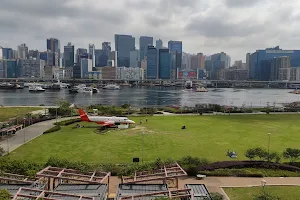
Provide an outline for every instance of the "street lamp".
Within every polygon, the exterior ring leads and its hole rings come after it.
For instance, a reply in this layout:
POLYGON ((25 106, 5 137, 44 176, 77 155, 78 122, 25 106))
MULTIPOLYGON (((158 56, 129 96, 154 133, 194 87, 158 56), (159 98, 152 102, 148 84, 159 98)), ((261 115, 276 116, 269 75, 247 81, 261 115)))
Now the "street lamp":
POLYGON ((148 101, 146 99, 146 117, 147 115, 147 111, 148 107, 147 109, 148 105, 148 101))
POLYGON ((129 100, 127 101, 128 105, 127 104, 128 108, 128 114, 129 116, 129 111, 130 107, 129 100))
POLYGON ((144 163, 144 137, 145 133, 143 131, 142 133, 142 163, 144 163))
POLYGON ((270 137, 271 133, 268 133, 268 163, 270 160, 270 153, 269 155, 270 147, 270 137))
POLYGON ((24 145, 26 141, 25 127, 26 125, 26 118, 23 118, 24 122, 23 132, 24 138, 24 145))

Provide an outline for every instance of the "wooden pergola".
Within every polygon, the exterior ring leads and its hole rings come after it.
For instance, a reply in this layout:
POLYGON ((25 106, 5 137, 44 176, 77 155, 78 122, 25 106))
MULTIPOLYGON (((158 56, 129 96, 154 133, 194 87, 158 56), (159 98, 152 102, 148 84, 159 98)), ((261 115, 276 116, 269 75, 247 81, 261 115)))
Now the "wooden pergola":
POLYGON ((171 199, 189 199, 193 200, 193 196, 194 197, 191 189, 180 189, 176 190, 172 190, 159 192, 148 193, 131 195, 126 196, 122 196, 117 200, 137 199, 141 199, 144 197, 163 197, 163 198, 167 197, 171 199))
POLYGON ((14 174, 10 173, 1 173, 0 180, 1 183, 12 184, 33 184, 38 182, 38 179, 32 179, 27 177, 23 175, 14 174))
POLYGON ((84 173, 78 170, 63 168, 54 167, 48 166, 36 174, 37 177, 45 179, 48 181, 48 189, 54 189, 56 184, 60 183, 75 184, 75 183, 96 184, 103 184, 107 183, 108 186, 109 184, 109 178, 111 174, 110 172, 100 172, 96 171, 84 173), (54 184, 52 188, 50 187, 51 183, 54 184))
POLYGON ((147 183, 150 183, 156 181, 162 181, 164 185, 165 184, 167 183, 167 180, 175 180, 176 182, 176 188, 178 188, 178 178, 180 177, 187 176, 187 174, 181 167, 178 163, 173 163, 175 164, 166 165, 162 168, 154 170, 149 171, 135 172, 134 177, 122 177, 122 183, 125 184, 147 183))
POLYGON ((23 199, 25 198, 29 200, 41 200, 39 199, 48 200, 60 200, 65 198, 67 199, 71 198, 73 199, 77 198, 79 200, 94 200, 94 198, 93 197, 89 197, 77 195, 68 194, 64 193, 54 192, 29 188, 25 188, 21 187, 18 191, 13 198, 13 200, 23 199))

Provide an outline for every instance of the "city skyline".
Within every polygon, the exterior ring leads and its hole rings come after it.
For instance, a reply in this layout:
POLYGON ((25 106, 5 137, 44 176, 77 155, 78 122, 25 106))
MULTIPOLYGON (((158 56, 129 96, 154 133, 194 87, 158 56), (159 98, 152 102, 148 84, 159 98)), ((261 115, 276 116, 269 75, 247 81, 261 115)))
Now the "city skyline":
MULTIPOLYGON (((241 0, 205 1, 201 2, 192 0, 180 1, 176 0, 146 1, 125 0, 121 2, 114 0, 109 2, 89 0, 85 1, 69 1, 63 2, 56 0, 54 2, 33 0, 21 2, 14 0, 3 0, 0 8, 1 46, 14 48, 21 43, 25 43, 32 49, 44 50, 45 38, 59 38, 61 46, 71 42, 77 47, 83 47, 88 48, 88 44, 92 43, 100 47, 102 42, 111 41, 111 46, 115 46, 114 41, 114 33, 121 33, 130 34, 137 38, 144 35, 151 36, 156 40, 160 38, 165 43, 170 40, 178 40, 183 41, 183 51, 194 54, 201 52, 211 55, 217 52, 225 52, 232 57, 232 60, 245 60, 245 53, 266 47, 279 45, 284 49, 297 49, 296 45, 300 40, 297 34, 298 15, 296 11, 300 3, 293 0, 283 2, 275 1, 249 1, 241 0)), ((139 46, 138 39, 135 46, 139 46)))

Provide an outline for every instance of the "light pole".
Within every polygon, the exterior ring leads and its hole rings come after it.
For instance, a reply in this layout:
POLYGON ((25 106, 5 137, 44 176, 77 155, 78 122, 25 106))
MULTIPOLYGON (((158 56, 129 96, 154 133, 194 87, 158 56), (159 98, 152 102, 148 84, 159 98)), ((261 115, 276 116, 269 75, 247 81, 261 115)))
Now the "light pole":
POLYGON ((130 107, 129 100, 127 101, 128 105, 128 114, 129 116, 129 111, 130 107))
POLYGON ((23 130, 24 140, 24 145, 26 141, 25 127, 26 125, 26 118, 22 118, 24 119, 24 126, 23 130))
POLYGON ((271 133, 268 133, 268 162, 270 162, 270 152, 269 154, 270 150, 270 137, 271 133))
POLYGON ((146 117, 147 115, 148 103, 147 99, 146 102, 146 117))
POLYGON ((146 133, 142 132, 142 163, 144 163, 144 134, 146 133))
POLYGON ((57 122, 57 110, 58 108, 56 106, 56 124, 57 122))

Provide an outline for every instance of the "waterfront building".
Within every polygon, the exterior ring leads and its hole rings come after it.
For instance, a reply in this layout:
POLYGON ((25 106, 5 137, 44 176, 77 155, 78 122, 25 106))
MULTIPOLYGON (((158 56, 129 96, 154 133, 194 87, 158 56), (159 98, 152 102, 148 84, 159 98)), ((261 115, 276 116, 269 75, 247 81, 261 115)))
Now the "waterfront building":
POLYGON ((92 61, 92 67, 95 67, 95 45, 93 44, 89 44, 89 53, 91 57, 92 61))
POLYGON ((138 50, 133 50, 135 51, 131 51, 130 54, 130 67, 139 67, 140 57, 140 51, 138 50))
MULTIPOLYGON (((193 55, 183 52, 182 55, 182 67, 180 68, 186 69, 190 69, 191 67, 191 56, 193 55)), ((174 54, 173 59, 174 57, 173 61, 173 65, 177 66, 176 65, 176 58, 175 60, 176 56, 176 53, 173 52, 173 56, 174 54)))
POLYGON ((73 73, 73 76, 71 77, 76 78, 81 78, 81 67, 80 63, 75 63, 72 68, 73 70, 72 69, 73 73))
POLYGON ((1 59, 0 62, 0 78, 6 78, 7 74, 6 62, 5 61, 1 59))
POLYGON ((107 67, 102 67, 102 79, 107 80, 115 80, 116 78, 117 67, 111 67, 105 66, 107 67))
POLYGON ((194 69, 179 69, 178 67, 177 72, 177 79, 191 80, 192 79, 198 79, 197 68, 196 70, 194 69))
POLYGON ((158 56, 157 49, 153 46, 148 46, 147 51, 147 64, 146 75, 146 79, 157 79, 158 77, 158 56))
POLYGON ((282 56, 280 57, 276 57, 272 59, 271 60, 271 71, 270 80, 276 81, 277 80, 290 80, 290 74, 291 62, 291 58, 288 56, 282 56))
POLYGON ((132 67, 126 68, 128 67, 117 67, 117 79, 122 80, 143 80, 144 78, 144 70, 142 68, 132 67))
POLYGON ((64 46, 64 67, 73 67, 74 63, 74 45, 73 45, 69 42, 67 46, 64 46))
POLYGON ((300 67, 291 67, 290 74, 290 81, 300 81, 300 67))
POLYGON ((215 54, 214 54, 209 57, 209 61, 207 63, 206 70, 209 71, 209 76, 211 80, 224 80, 225 78, 225 70, 228 64, 228 56, 223 52, 215 54))
POLYGON ((51 39, 47 39, 47 51, 48 51, 52 52, 57 53, 58 57, 58 65, 56 65, 54 66, 59 66, 60 64, 60 53, 61 55, 60 46, 60 41, 56 38, 49 38, 51 39))
POLYGON ((248 78, 248 71, 245 69, 240 68, 235 66, 236 67, 232 67, 228 69, 226 69, 225 74, 225 79, 228 80, 247 80, 248 78))
POLYGON ((97 53, 97 62, 96 60, 97 65, 96 66, 98 67, 102 67, 107 66, 108 62, 108 60, 114 60, 114 58, 112 59, 110 58, 111 50, 111 43, 109 42, 103 42, 102 45, 102 50, 99 49, 97 53))
POLYGON ((141 36, 139 39, 140 54, 140 58, 143 59, 144 59, 144 58, 147 54, 147 50, 148 46, 153 46, 153 37, 145 36, 141 36))
POLYGON ((18 46, 18 58, 23 59, 27 59, 28 57, 28 47, 25 43, 18 46))
POLYGON ((102 49, 95 49, 95 67, 101 67, 100 63, 101 61, 101 57, 103 53, 102 54, 102 49))
POLYGON ((169 49, 160 49, 158 50, 159 58, 159 63, 158 61, 159 67, 158 65, 159 73, 159 78, 162 79, 171 79, 171 57, 169 51, 169 49))
POLYGON ((21 77, 32 78, 30 77, 39 78, 43 78, 45 62, 44 60, 38 59, 28 58, 30 59, 26 59, 20 60, 21 73, 21 77))
POLYGON ((55 73, 55 66, 50 66, 46 64, 43 69, 42 72, 41 77, 45 79, 54 79, 55 73))
POLYGON ((19 72, 20 74, 18 67, 18 61, 20 60, 13 59, 9 59, 11 60, 7 60, 3 61, 6 62, 6 77, 9 78, 15 78, 19 77, 19 72))
POLYGON ((181 68, 182 66, 182 41, 169 41, 168 44, 168 48, 171 54, 175 55, 175 58, 173 55, 173 58, 175 62, 175 66, 172 66, 172 70, 173 69, 181 68))
POLYGON ((92 72, 88 72, 88 77, 89 79, 100 80, 102 79, 102 71, 90 71, 92 72))
POLYGON ((130 65, 130 52, 134 50, 135 50, 135 39, 133 36, 129 35, 120 35, 116 34, 115 37, 115 50, 117 53, 117 59, 116 66, 120 67, 122 66, 129 67, 130 65))
POLYGON ((88 72, 93 71, 92 69, 93 69, 92 63, 92 59, 85 58, 81 58, 81 64, 80 62, 81 72, 81 78, 88 78, 89 76, 88 72))
POLYGON ((60 80, 67 79, 71 79, 73 75, 73 68, 70 67, 66 68, 55 67, 54 70, 54 79, 58 79, 60 80))
POLYGON ((265 66, 264 67, 265 60, 274 59, 272 58, 284 56, 289 56, 291 59, 290 64, 291 62, 291 67, 299 67, 300 65, 300 50, 283 50, 278 47, 280 46, 277 46, 273 48, 268 48, 264 50, 258 50, 250 55, 250 66, 249 75, 251 79, 260 80, 267 80, 263 78, 267 75, 261 74, 262 70, 265 66))
POLYGON ((249 78, 250 66, 250 55, 252 54, 248 53, 246 55, 246 69, 248 72, 248 76, 249 78))
POLYGON ((157 39, 159 40, 156 40, 156 49, 158 49, 158 50, 163 48, 163 41, 161 39, 157 39))

